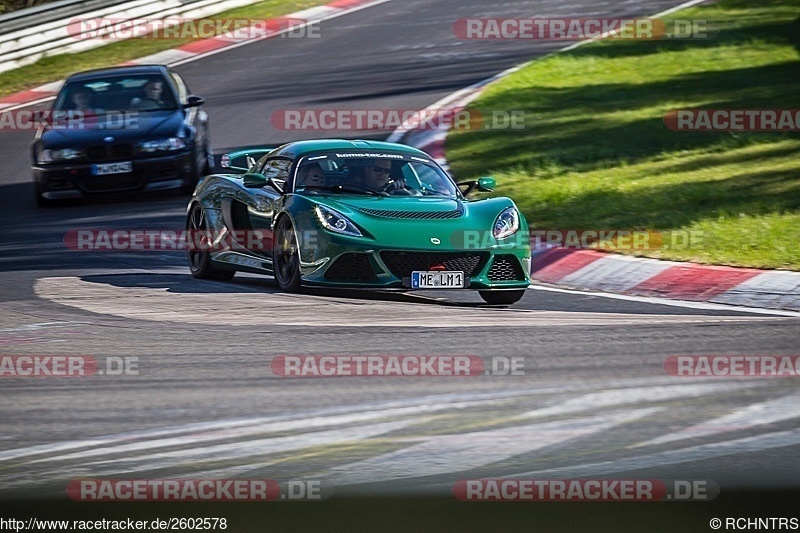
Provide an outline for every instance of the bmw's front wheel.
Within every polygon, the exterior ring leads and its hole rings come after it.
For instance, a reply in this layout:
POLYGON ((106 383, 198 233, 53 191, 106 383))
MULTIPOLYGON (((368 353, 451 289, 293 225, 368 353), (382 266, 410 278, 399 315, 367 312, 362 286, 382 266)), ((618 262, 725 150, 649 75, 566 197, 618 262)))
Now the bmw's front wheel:
POLYGON ((301 283, 299 251, 297 241, 291 220, 286 215, 278 221, 274 234, 273 263, 275 280, 280 289, 287 292, 295 292, 299 290, 301 283))
POLYGON ((187 252, 190 270, 193 277, 200 279, 223 281, 229 281, 235 276, 235 270, 222 270, 214 268, 211 263, 210 251, 202 249, 209 246, 211 238, 208 222, 203 208, 195 203, 188 216, 186 225, 191 241, 187 252))
POLYGON ((523 297, 525 293, 525 289, 520 289, 516 290, 508 290, 486 291, 479 291, 481 298, 487 303, 493 305, 510 305, 515 303, 523 297))

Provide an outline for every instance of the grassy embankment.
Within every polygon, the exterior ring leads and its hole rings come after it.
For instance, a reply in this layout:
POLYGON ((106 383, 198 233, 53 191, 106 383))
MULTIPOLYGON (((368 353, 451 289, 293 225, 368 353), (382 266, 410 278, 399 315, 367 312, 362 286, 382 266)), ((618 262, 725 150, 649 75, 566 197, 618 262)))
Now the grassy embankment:
POLYGON ((714 264, 800 270, 800 133, 685 132, 668 130, 663 120, 669 110, 697 108, 720 109, 797 109, 800 84, 800 0, 725 0, 677 13, 668 18, 712 20, 718 25, 719 33, 706 40, 605 40, 537 61, 493 85, 471 106, 486 116, 493 110, 525 111, 525 130, 452 131, 447 138, 448 161, 459 180, 488 174, 498 178, 498 194, 511 196, 524 212, 533 229, 646 229, 667 232, 701 232, 703 244, 687 249, 628 251, 637 255, 714 264))

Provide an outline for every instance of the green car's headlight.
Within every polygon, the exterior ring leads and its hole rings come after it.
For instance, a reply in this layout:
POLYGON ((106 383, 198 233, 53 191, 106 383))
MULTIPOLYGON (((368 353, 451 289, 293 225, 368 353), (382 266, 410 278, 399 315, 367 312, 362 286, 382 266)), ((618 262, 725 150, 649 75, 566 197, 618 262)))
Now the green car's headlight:
POLYGON ((493 235, 495 239, 502 239, 512 235, 519 230, 519 214, 515 207, 510 207, 503 210, 496 219, 493 226, 493 235))
POLYGON ((37 163, 47 163, 65 161, 78 159, 82 157, 83 153, 79 150, 68 148, 56 150, 47 149, 41 150, 37 155, 37 163))
POLYGON ((140 151, 147 153, 173 151, 182 149, 186 147, 186 144, 184 140, 180 138, 173 137, 173 138, 162 139, 151 141, 143 142, 139 144, 140 151))
POLYGON ((318 205, 315 208, 315 214, 322 225, 327 229, 334 232, 346 235, 355 236, 359 237, 363 236, 360 231, 350 220, 340 213, 329 208, 318 205))

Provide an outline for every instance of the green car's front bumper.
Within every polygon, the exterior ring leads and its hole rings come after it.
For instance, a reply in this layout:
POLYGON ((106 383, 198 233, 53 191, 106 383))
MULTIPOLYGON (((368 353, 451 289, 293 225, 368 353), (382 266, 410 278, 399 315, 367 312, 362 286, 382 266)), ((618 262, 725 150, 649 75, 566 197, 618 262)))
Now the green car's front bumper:
POLYGON ((411 289, 411 272, 444 270, 465 272, 467 289, 521 289, 529 286, 530 250, 512 243, 505 245, 499 244, 491 249, 455 249, 431 243, 427 247, 413 248, 401 248, 394 246, 377 246, 374 241, 362 238, 338 235, 322 230, 313 234, 318 243, 301 246, 301 274, 304 284, 320 286, 338 286, 395 289, 411 289))

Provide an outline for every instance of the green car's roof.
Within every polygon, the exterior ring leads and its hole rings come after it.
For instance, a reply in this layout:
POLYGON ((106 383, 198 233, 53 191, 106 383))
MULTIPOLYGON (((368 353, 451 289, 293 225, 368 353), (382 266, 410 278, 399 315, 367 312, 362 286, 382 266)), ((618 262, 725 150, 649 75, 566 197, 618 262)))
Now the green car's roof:
POLYGON ((415 148, 405 145, 379 141, 357 140, 329 139, 319 139, 315 140, 297 141, 277 147, 273 155, 279 155, 291 157, 296 157, 313 152, 333 150, 390 150, 394 152, 430 158, 429 155, 415 148))

